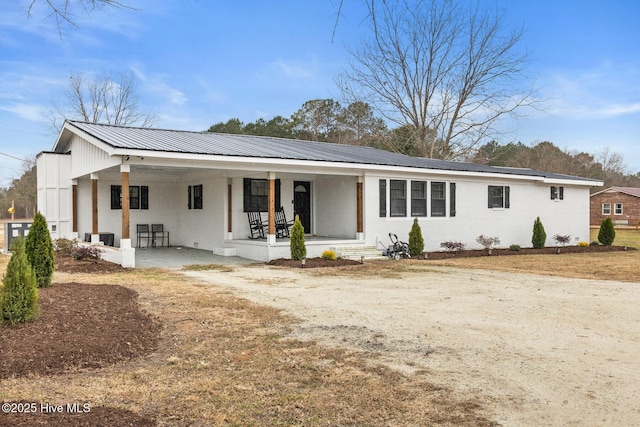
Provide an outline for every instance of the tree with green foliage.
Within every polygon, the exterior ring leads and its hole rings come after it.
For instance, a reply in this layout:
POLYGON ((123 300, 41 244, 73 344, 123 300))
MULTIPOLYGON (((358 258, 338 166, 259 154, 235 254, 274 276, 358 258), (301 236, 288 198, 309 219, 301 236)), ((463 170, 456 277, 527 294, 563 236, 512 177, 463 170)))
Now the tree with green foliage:
POLYGON ((611 218, 607 218, 601 222, 601 224, 598 235, 598 240, 602 245, 607 246, 611 246, 615 239, 615 231, 613 223, 611 218))
POLYGON ((423 254, 424 250, 424 240, 422 235, 421 228, 418 223, 418 219, 414 218, 413 224, 411 229, 409 233, 409 254, 413 257, 423 254))
POLYGON ((28 260, 25 251, 24 242, 19 238, 12 241, 11 248, 12 256, 7 267, 6 272, 2 279, 3 286, 0 290, 0 319, 2 323, 13 324, 25 322, 33 320, 39 315, 38 295, 36 277, 32 267, 28 260))
POLYGON ((306 249, 304 233, 304 228, 299 219, 298 214, 295 217, 294 223, 291 229, 290 244, 291 260, 301 260, 306 257, 306 249))
POLYGON ((532 243, 534 249, 540 249, 545 247, 546 239, 546 233, 543 224, 538 216, 534 222, 533 228, 532 243))
POLYGON ((50 285, 55 265, 54 251, 46 220, 42 214, 39 212, 35 215, 33 223, 25 240, 25 251, 28 259, 35 271, 38 287, 47 287, 50 285))

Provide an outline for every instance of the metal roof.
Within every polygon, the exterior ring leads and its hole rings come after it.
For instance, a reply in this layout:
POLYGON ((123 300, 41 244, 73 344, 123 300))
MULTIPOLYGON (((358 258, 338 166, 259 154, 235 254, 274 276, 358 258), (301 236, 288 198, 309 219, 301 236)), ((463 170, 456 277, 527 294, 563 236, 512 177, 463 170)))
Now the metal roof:
POLYGON ((67 121, 66 125, 80 130, 114 148, 163 152, 275 159, 334 162, 353 164, 362 164, 463 172, 490 173, 590 182, 597 186, 602 184, 598 181, 591 179, 528 169, 491 166, 469 163, 414 157, 369 147, 262 136, 243 135, 128 127, 73 121, 67 121))

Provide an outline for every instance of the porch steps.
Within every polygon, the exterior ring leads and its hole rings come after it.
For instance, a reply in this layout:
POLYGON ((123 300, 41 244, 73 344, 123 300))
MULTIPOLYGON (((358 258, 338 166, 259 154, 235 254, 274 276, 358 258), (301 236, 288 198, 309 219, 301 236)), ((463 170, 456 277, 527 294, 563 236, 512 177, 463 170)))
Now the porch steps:
POLYGON ((381 250, 377 250, 375 246, 335 246, 329 248, 334 251, 335 251, 337 256, 340 258, 359 260, 364 256, 364 259, 370 260, 373 259, 387 259, 381 255, 381 250))

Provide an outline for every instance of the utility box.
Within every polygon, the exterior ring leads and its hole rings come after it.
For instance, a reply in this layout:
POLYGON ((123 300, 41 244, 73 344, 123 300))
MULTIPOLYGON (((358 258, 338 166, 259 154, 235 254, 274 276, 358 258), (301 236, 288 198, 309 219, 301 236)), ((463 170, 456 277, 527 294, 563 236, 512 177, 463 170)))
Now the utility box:
POLYGON ((4 248, 7 253, 11 245, 11 241, 16 238, 20 237, 24 239, 27 235, 32 224, 32 222, 6 222, 4 225, 4 240, 5 244, 4 248))

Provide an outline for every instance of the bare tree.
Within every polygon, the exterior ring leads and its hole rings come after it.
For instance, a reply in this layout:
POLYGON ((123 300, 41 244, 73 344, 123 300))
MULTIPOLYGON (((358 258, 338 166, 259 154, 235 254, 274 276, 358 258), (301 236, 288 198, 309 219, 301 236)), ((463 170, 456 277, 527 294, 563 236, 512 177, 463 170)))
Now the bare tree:
POLYGON ((158 120, 154 114, 141 112, 137 95, 135 78, 132 72, 126 71, 113 74, 104 73, 95 75, 89 79, 80 73, 73 75, 69 78, 69 84, 62 94, 60 103, 53 100, 50 115, 50 126, 54 132, 58 133, 65 119, 80 120, 93 123, 102 123, 127 126, 151 127, 158 120))
POLYGON ((62 26, 69 25, 76 28, 76 16, 78 11, 87 15, 89 15, 96 10, 100 10, 106 7, 110 7, 131 8, 120 1, 113 0, 31 0, 28 4, 27 11, 28 16, 30 17, 35 7, 41 5, 46 9, 48 16, 54 19, 59 33, 62 33, 62 26))
POLYGON ((522 29, 506 32, 502 14, 475 6, 464 6, 454 0, 389 0, 383 1, 367 0, 373 35, 358 48, 350 50, 352 61, 337 81, 346 99, 367 101, 387 119, 411 130, 418 153, 425 157, 452 159, 464 156, 482 141, 498 138, 497 121, 504 116, 515 115, 520 107, 533 104, 531 87, 521 92, 518 86, 527 63, 527 55, 516 47, 522 36, 522 29))

